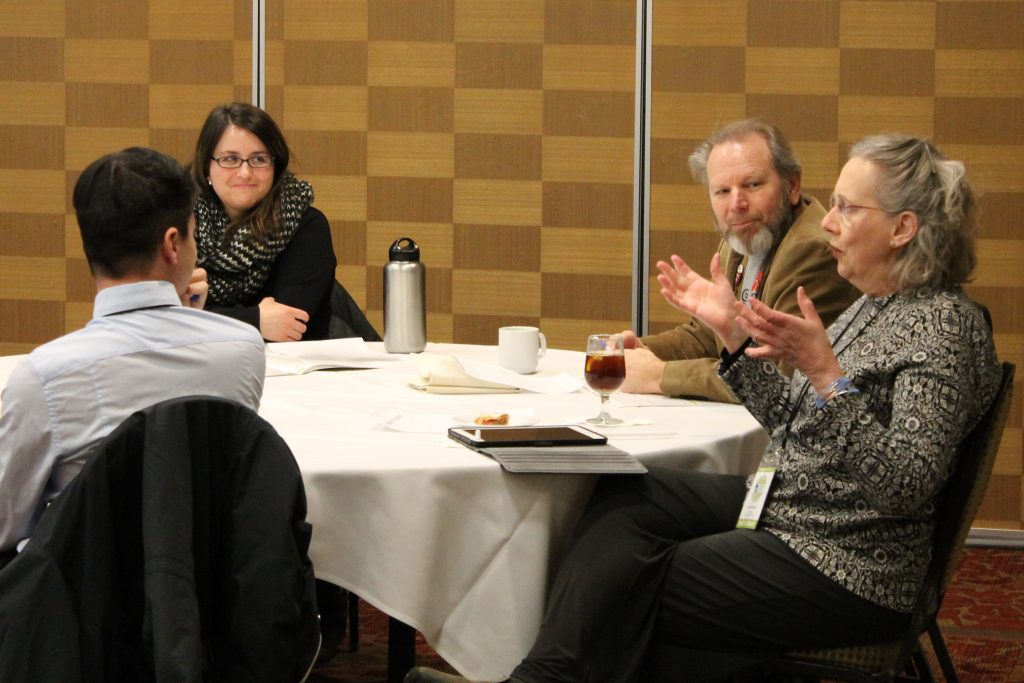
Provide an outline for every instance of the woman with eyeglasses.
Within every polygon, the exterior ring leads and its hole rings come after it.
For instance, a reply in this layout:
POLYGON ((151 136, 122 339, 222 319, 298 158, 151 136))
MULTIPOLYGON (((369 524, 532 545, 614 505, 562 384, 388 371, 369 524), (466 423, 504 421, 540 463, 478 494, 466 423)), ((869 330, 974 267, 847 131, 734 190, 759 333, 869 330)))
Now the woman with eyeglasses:
POLYGON ((314 195, 309 183, 297 179, 288 169, 290 152, 281 130, 266 112, 249 104, 237 102, 213 108, 201 129, 190 170, 200 188, 195 210, 198 265, 206 270, 209 283, 208 309, 255 325, 267 341, 288 341, 327 338, 330 318, 330 295, 334 281, 336 262, 329 224, 324 214, 312 206, 314 195))
MULTIPOLYGON (((801 315, 782 314, 755 300, 749 308, 738 302, 715 255, 710 280, 695 273, 677 256, 658 264, 663 295, 670 304, 707 324, 725 344, 719 375, 772 437, 758 472, 753 478, 655 467, 644 477, 607 477, 600 480, 555 577, 538 639, 508 680, 519 683, 721 680, 795 648, 830 648, 889 642, 903 638, 930 559, 938 500, 953 467, 958 446, 978 422, 997 391, 1001 374, 990 330, 981 311, 961 289, 975 265, 972 230, 974 199, 961 162, 946 159, 928 141, 897 135, 871 137, 855 144, 835 186, 832 206, 822 222, 841 274, 864 294, 826 330, 804 290, 797 292, 801 315), (772 362, 780 359, 797 369, 790 380, 772 362)), ((465 679, 430 670, 413 669, 405 683, 454 683, 465 679)))

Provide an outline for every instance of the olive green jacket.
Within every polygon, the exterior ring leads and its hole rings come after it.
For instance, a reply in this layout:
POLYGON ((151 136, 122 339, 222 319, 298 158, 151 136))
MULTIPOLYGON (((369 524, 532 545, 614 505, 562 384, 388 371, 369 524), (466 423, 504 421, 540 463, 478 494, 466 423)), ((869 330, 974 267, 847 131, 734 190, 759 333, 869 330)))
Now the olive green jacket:
MULTIPOLYGON (((826 327, 861 294, 854 287, 838 275, 835 261, 828 246, 828 237, 820 225, 826 210, 815 198, 804 195, 795 220, 781 242, 769 267, 759 299, 773 309, 796 315, 800 315, 796 294, 798 286, 803 286, 826 327)), ((737 399, 717 374, 722 345, 713 332, 699 320, 694 320, 659 334, 642 337, 641 341, 660 359, 667 361, 660 389, 664 395, 701 398, 720 402, 737 403, 737 399)), ((724 240, 720 245, 719 253, 726 277, 733 281, 740 263, 746 263, 746 257, 735 253, 724 240)), ((792 376, 792 368, 780 363, 783 372, 792 376)))

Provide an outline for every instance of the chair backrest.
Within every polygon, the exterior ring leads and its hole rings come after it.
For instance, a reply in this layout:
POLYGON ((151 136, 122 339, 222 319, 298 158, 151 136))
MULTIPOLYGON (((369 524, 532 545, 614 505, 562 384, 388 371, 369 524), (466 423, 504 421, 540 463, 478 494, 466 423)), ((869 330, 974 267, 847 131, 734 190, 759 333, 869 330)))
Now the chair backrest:
POLYGON ((80 473, 45 512, 23 552, 0 572, 0 680, 126 680, 197 681, 202 680, 299 681, 307 674, 319 645, 313 572, 307 553, 310 534, 300 471, 284 440, 251 409, 224 399, 184 396, 134 413, 98 444, 80 473))
POLYGON ((986 491, 1011 404, 1015 365, 1005 361, 1002 365, 1002 377, 999 388, 989 407, 975 427, 960 445, 954 469, 944 489, 938 506, 932 560, 915 605, 911 627, 896 661, 905 662, 910 658, 917 643, 917 638, 935 617, 944 594, 963 555, 965 541, 986 491))

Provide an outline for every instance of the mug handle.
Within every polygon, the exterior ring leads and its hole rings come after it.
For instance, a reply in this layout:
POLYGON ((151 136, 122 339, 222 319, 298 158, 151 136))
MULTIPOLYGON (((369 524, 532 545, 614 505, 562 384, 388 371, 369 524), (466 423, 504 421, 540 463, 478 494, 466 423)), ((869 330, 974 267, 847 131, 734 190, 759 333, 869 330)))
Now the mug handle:
POLYGON ((540 343, 538 353, 538 358, 544 357, 546 353, 546 337, 542 332, 538 332, 539 341, 540 343))

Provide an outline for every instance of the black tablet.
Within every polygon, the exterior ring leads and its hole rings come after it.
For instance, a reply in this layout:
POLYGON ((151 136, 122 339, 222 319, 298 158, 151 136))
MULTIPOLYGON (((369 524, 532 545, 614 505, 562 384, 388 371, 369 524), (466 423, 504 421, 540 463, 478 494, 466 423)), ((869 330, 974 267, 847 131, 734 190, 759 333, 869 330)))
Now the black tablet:
POLYGON ((597 445, 607 443, 607 437, 577 425, 558 425, 553 426, 503 427, 453 427, 448 430, 449 437, 474 448, 485 448, 509 446, 538 446, 597 445))

